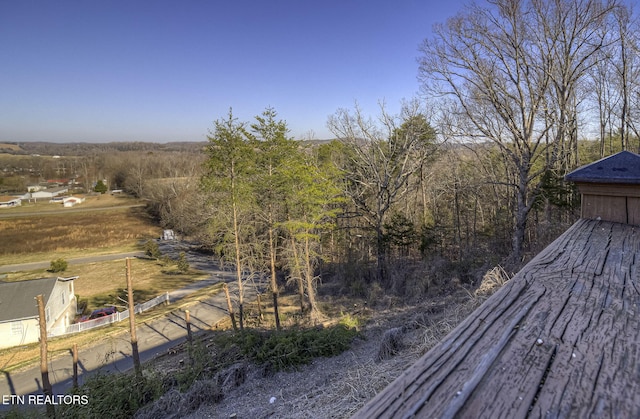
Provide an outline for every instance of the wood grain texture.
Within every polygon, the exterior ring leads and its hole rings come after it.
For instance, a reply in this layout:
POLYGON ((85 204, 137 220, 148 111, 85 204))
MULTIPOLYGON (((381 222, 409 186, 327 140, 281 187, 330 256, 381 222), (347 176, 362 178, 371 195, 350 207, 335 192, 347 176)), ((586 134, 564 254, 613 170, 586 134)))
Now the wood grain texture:
POLYGON ((598 219, 621 223, 627 223, 628 219, 627 208, 627 197, 621 196, 587 195, 583 193, 582 198, 581 217, 594 220, 598 219))
POLYGON ((524 417, 615 418, 640 417, 640 238, 637 227, 604 221, 580 220, 528 264, 510 281, 465 320, 438 345, 426 354, 358 412, 356 418, 408 418, 412 417, 445 418, 519 418, 524 417))

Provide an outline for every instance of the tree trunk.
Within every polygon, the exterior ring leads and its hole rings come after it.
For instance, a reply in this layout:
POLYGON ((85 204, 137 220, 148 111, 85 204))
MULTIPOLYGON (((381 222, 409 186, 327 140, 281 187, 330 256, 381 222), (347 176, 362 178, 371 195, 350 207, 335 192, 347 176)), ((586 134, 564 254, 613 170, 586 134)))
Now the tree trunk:
POLYGON ((309 241, 308 234, 307 234, 304 241, 305 247, 305 280, 306 278, 307 291, 310 309, 310 317, 313 322, 316 322, 320 317, 320 313, 317 304, 315 294, 314 283, 313 285, 314 276, 313 267, 311 261, 311 254, 309 241))
POLYGON ((235 244, 236 272, 238 284, 239 300, 238 308, 239 314, 239 324, 240 330, 243 330, 244 323, 243 322, 243 298, 244 294, 243 289, 242 272, 240 247, 239 230, 237 210, 237 205, 234 196, 232 205, 233 217, 233 225, 235 244))
MULTIPOLYGON (((276 253, 273 235, 273 228, 269 227, 269 244, 270 260, 271 282, 271 286, 273 299, 274 311, 274 316, 275 320, 276 330, 280 330, 281 328, 279 315, 278 302, 278 290, 276 270, 275 264, 276 260, 276 253)), ((271 213, 269 213, 269 218, 271 218, 271 213)))
POLYGON ((291 244, 294 257, 293 257, 295 265, 293 274, 298 284, 298 288, 300 307, 300 311, 303 315, 305 311, 304 296, 304 283, 302 277, 301 269, 298 256, 297 248, 294 236, 292 234, 291 239, 291 244))
POLYGON ((376 258, 377 278, 381 283, 385 282, 387 278, 386 259, 386 246, 384 238, 384 234, 382 226, 380 222, 376 229, 376 258))
POLYGON ((521 167, 519 175, 519 185, 516 194, 516 203, 515 224, 512 236, 512 246, 511 253, 509 257, 509 261, 512 266, 517 267, 522 261, 523 251, 527 226, 528 215, 531 207, 528 203, 528 195, 529 187, 527 180, 529 169, 521 167))

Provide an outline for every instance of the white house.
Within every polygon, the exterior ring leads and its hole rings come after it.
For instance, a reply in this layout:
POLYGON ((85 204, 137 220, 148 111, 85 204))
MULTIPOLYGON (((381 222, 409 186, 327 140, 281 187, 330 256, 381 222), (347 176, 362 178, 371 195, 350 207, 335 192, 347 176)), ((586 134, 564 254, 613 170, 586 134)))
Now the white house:
POLYGON ((39 323, 36 296, 42 294, 45 306, 46 327, 48 331, 55 327, 62 326, 67 326, 72 323, 76 315, 77 305, 74 290, 74 281, 78 277, 63 278, 57 277, 11 282, 0 282, 0 341, 0 348, 4 348, 22 345, 39 341, 39 323))

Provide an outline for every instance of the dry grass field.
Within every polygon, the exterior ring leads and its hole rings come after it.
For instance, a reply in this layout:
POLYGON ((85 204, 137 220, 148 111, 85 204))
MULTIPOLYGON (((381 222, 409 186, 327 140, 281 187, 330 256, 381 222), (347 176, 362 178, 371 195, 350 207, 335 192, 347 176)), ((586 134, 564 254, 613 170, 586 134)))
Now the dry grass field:
POLYGON ((128 205, 139 203, 129 200, 103 196, 98 199, 91 197, 77 208, 66 210, 59 204, 49 204, 27 205, 17 209, 22 212, 7 210, 0 211, 0 217, 6 214, 11 217, 0 218, 0 265, 21 263, 31 261, 42 261, 61 257, 67 258, 90 254, 121 252, 135 250, 141 242, 160 236, 160 229, 141 207, 122 206, 122 202, 128 205))
POLYGON ((15 152, 21 151, 21 147, 20 146, 16 144, 6 143, 0 142, 0 150, 5 150, 15 152))
POLYGON ((112 210, 99 213, 75 213, 71 215, 46 215, 25 217, 0 220, 0 234, 3 239, 0 243, 0 254, 11 254, 57 252, 74 249, 102 248, 115 246, 159 236, 159 229, 145 220, 146 216, 143 208, 112 210))

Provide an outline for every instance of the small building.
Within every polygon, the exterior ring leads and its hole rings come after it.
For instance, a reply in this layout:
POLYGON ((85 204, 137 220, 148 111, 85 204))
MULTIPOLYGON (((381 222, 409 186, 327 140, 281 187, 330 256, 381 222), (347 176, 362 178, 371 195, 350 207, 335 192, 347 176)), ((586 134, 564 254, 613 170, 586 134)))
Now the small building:
POLYGON ((174 231, 170 229, 164 229, 161 238, 163 240, 175 240, 176 238, 174 231))
POLYGON ((48 331, 55 327, 66 326, 72 323, 76 315, 77 305, 74 289, 74 281, 78 277, 63 278, 57 277, 11 282, 0 282, 0 337, 0 348, 4 348, 22 345, 39 341, 39 323, 36 296, 42 294, 45 305, 46 327, 48 331))
POLYGON ((577 185, 582 197, 581 210, 581 218, 588 219, 610 221, 640 226, 640 155, 627 151, 623 151, 582 167, 566 175, 565 179, 577 185))
POLYGON ((7 196, 0 196, 0 208, 9 208, 19 206, 21 206, 21 198, 19 197, 7 196))
POLYGON ((68 197, 64 197, 62 203, 63 201, 63 205, 65 208, 72 207, 85 201, 85 197, 75 196, 72 196, 68 197))

